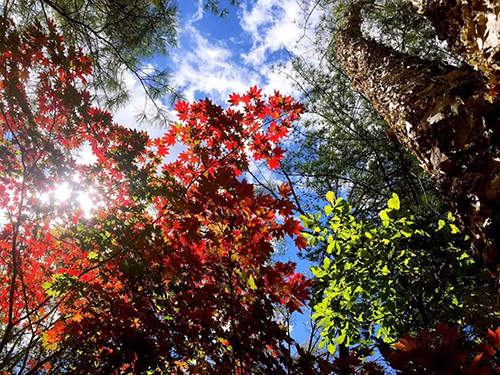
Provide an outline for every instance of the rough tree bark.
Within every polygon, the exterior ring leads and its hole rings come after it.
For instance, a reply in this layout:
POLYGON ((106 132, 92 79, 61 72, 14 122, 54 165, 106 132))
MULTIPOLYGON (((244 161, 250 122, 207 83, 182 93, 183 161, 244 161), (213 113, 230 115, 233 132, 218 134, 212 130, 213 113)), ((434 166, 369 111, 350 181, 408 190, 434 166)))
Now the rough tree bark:
POLYGON ((447 42, 449 47, 456 53, 462 56, 469 65, 473 66, 486 76, 493 95, 497 95, 500 90, 500 46, 499 42, 500 26, 500 2, 496 0, 468 0, 464 1, 450 0, 411 0, 414 5, 418 7, 419 11, 431 22, 439 37, 447 42))
MULTIPOLYGON (((493 88, 488 85, 496 73, 493 63, 489 62, 490 69, 483 75, 469 66, 459 68, 443 65, 402 54, 364 37, 360 31, 361 11, 370 5, 369 0, 355 4, 344 28, 337 36, 336 47, 338 58, 343 67, 352 78, 355 88, 367 97, 376 109, 388 122, 398 137, 419 159, 425 170, 430 173, 447 202, 464 229, 471 235, 476 251, 483 256, 485 264, 496 276, 500 276, 500 156, 500 99, 492 95, 493 88)), ((458 45, 453 49, 460 53, 459 40, 462 31, 458 28, 438 29, 439 36, 458 45)), ((439 1, 429 0, 420 2, 422 11, 439 1)), ((440 15, 429 11, 427 15, 431 14, 440 15)), ((454 24, 449 20, 444 23, 454 24)))

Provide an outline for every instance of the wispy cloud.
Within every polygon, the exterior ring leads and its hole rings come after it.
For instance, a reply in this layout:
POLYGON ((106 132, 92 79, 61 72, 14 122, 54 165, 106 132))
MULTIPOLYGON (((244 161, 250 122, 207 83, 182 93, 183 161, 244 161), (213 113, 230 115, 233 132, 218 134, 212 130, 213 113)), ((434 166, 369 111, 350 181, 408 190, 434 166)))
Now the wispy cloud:
POLYGON ((268 64, 267 58, 269 54, 280 50, 283 48, 290 50, 294 49, 302 34, 300 25, 303 19, 303 12, 296 0, 259 0, 250 7, 248 3, 244 5, 243 10, 240 16, 241 26, 246 33, 252 38, 253 45, 250 51, 242 55, 246 63, 259 66, 268 64))
MULTIPOLYGON (((191 101, 201 96, 205 95, 217 102, 224 102, 231 92, 245 92, 250 86, 257 85, 263 88, 265 93, 270 94, 275 90, 289 94, 296 94, 291 82, 286 76, 271 68, 271 64, 280 60, 276 53, 286 50, 300 54, 307 49, 308 35, 314 31, 303 27, 306 12, 296 0, 258 0, 246 3, 238 10, 239 30, 228 30, 228 34, 224 40, 215 40, 210 35, 202 34, 198 29, 199 22, 205 22, 201 8, 186 22, 181 33, 188 42, 172 54, 174 83, 182 88, 186 99, 191 101)), ((280 69, 287 72, 291 71, 291 64, 285 61, 280 69)), ((315 22, 315 16, 313 12, 310 22, 315 22)), ((288 54, 280 56, 286 61, 288 54)))
POLYGON ((224 41, 211 41, 200 33, 194 26, 189 24, 182 32, 189 37, 191 45, 187 50, 183 49, 172 54, 175 68, 174 83, 183 89, 183 93, 189 101, 194 100, 196 96, 205 95, 217 102, 225 101, 231 92, 245 92, 250 85, 260 84, 261 78, 258 73, 238 64, 235 60, 233 51, 228 47, 224 41))

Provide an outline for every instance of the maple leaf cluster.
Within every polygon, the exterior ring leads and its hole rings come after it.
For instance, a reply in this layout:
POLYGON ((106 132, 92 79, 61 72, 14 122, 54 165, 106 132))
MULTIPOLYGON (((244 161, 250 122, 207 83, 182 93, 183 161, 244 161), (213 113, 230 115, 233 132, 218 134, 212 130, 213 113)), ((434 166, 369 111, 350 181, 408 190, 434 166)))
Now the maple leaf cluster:
POLYGON ((390 366, 401 374, 430 373, 436 374, 491 375, 499 373, 500 345, 500 327, 495 332, 490 330, 485 339, 467 337, 466 332, 461 332, 456 325, 450 326, 442 322, 435 330, 430 331, 426 329, 416 335, 407 334, 400 338, 390 349, 387 343, 379 343, 380 351, 390 366))
POLYGON ((251 160, 265 160, 271 168, 276 168, 284 154, 278 143, 288 134, 292 122, 298 119, 304 107, 277 92, 266 100, 255 86, 243 95, 232 94, 228 110, 205 100, 191 104, 182 101, 176 105, 180 121, 158 139, 149 139, 147 134, 114 124, 108 112, 92 107, 85 85, 93 62, 80 51, 66 46, 51 22, 46 32, 40 23, 19 32, 12 21, 0 19, 0 234, 0 369, 6 374, 65 373, 105 374, 120 373, 161 373, 246 374, 251 372, 282 374, 313 372, 314 359, 302 352, 299 360, 291 360, 290 348, 295 344, 275 315, 275 307, 284 306, 289 312, 298 311, 309 297, 310 280, 295 272, 293 263, 272 262, 273 242, 287 236, 296 237, 302 228, 293 217, 294 206, 288 198, 290 188, 282 185, 280 198, 258 192, 243 178, 251 160), (76 198, 85 191, 94 205, 91 217, 86 217, 76 198), (78 151, 85 145, 90 147, 96 161, 86 164, 76 163, 78 151), (184 150, 174 162, 165 163, 164 158, 174 144, 181 144, 184 150), (64 183, 70 187, 70 199, 57 202, 57 187, 64 183))
POLYGON ((130 371, 140 373, 148 369, 178 373, 248 373, 263 368, 269 373, 301 372, 290 361, 292 341, 281 324, 273 317, 276 306, 283 305, 291 312, 299 310, 308 298, 310 283, 303 275, 295 273, 293 263, 271 262, 273 241, 300 233, 300 225, 293 217, 293 205, 285 193, 279 198, 257 193, 241 174, 247 170, 250 159, 256 155, 266 160, 274 158, 277 140, 270 140, 267 130, 267 120, 287 129, 303 108, 290 99, 276 94, 265 102, 254 89, 244 108, 224 110, 207 100, 191 104, 181 102, 176 105, 181 123, 175 125, 161 138, 150 140, 134 161, 147 171, 141 185, 122 183, 130 190, 121 193, 131 197, 136 204, 128 207, 118 202, 124 214, 119 216, 105 212, 82 230, 81 236, 88 238, 90 233, 109 233, 112 239, 94 252, 114 254, 113 260, 100 269, 100 277, 106 276, 106 284, 89 282, 75 289, 86 290, 71 306, 79 305, 78 319, 69 326, 67 332, 77 340, 71 345, 86 354, 85 363, 98 363, 98 373, 112 373, 125 364, 130 371), (175 143, 182 144, 184 150, 176 160, 165 164, 163 158, 175 143), (257 137, 263 141, 257 146, 250 146, 257 137), (275 120, 268 119, 270 113, 280 114, 275 120), (91 300, 92 304, 80 303, 81 299, 91 300), (121 227, 116 229, 118 219, 121 227))

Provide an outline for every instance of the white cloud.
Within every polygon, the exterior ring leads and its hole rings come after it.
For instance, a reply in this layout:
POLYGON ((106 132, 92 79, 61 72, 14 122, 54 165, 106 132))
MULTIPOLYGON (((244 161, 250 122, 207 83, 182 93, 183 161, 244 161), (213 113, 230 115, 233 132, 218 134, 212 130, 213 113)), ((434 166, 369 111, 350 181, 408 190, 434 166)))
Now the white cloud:
POLYGON ((241 66, 236 63, 231 49, 226 46, 224 42, 220 41, 212 42, 202 35, 197 29, 189 25, 182 31, 189 36, 193 46, 187 51, 178 51, 173 54, 173 59, 174 63, 177 68, 174 75, 174 84, 183 88, 183 93, 188 101, 193 101, 197 95, 203 93, 216 102, 225 102, 231 92, 245 92, 250 86, 261 83, 261 78, 258 73, 241 66))
MULTIPOLYGON (((308 47, 298 45, 297 41, 308 42, 312 39, 304 38, 304 34, 312 34, 313 30, 300 27, 304 22, 304 11, 296 0, 260 0, 246 4, 237 12, 242 33, 234 30, 223 40, 215 40, 209 35, 202 35, 197 28, 197 22, 203 19, 203 13, 200 8, 185 24, 181 33, 189 42, 189 46, 184 46, 171 54, 174 68, 173 83, 181 88, 186 99, 190 101, 205 95, 217 103, 226 102, 228 95, 234 92, 242 93, 247 91, 249 87, 256 85, 262 88, 267 95, 277 90, 287 94, 297 94, 290 81, 283 75, 270 68, 271 54, 285 48, 293 53, 305 51, 308 47)), ((309 19, 310 23, 315 23, 318 14, 314 13, 309 19)), ((284 68, 290 73, 291 64, 284 63, 284 68)))
POLYGON ((288 76, 292 69, 292 65, 290 61, 289 61, 282 64, 281 66, 273 68, 269 67, 265 67, 266 71, 266 83, 263 87, 263 92, 269 95, 274 93, 275 89, 276 90, 283 94, 298 97, 300 94, 296 87, 293 86, 293 82, 288 76))
MULTIPOLYGON (((251 49, 248 53, 243 53, 242 56, 246 63, 253 65, 261 66, 268 63, 267 59, 269 54, 280 50, 283 48, 293 52, 300 48, 299 42, 304 40, 304 33, 308 34, 312 34, 313 30, 303 26, 308 10, 303 8, 297 0, 259 0, 250 8, 248 3, 244 5, 242 13, 240 14, 241 26, 252 38, 253 45, 251 49)), ((312 13, 308 20, 308 25, 316 22, 319 16, 316 11, 312 13)))

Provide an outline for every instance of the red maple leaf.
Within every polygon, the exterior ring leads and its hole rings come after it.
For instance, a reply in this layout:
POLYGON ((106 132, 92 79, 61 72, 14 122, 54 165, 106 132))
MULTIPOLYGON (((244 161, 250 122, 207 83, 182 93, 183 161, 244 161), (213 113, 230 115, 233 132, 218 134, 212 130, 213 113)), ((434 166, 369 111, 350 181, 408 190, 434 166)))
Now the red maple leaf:
POLYGON ((230 99, 227 101, 233 106, 237 106, 239 103, 241 98, 240 95, 234 93, 230 95, 230 99))

